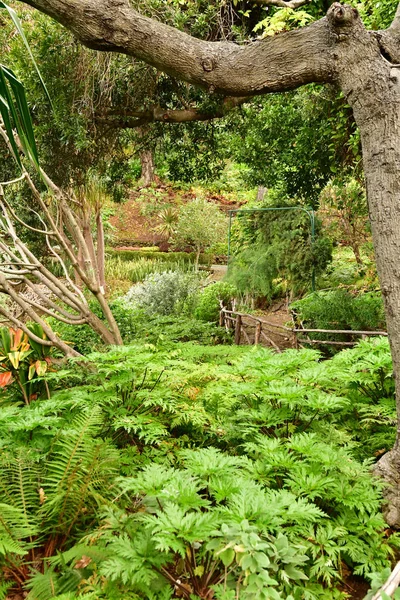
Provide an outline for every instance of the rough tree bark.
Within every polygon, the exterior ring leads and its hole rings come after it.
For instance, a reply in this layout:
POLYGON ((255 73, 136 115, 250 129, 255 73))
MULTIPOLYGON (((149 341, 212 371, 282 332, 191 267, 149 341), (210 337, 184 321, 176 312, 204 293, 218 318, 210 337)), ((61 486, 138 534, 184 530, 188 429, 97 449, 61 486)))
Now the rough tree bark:
MULTIPOLYGON (((239 97, 289 90, 311 82, 332 83, 341 87, 352 109, 361 134, 369 208, 378 272, 383 292, 396 381, 400 415, 400 101, 400 3, 391 28, 381 32, 367 31, 354 8, 336 3, 331 6, 326 17, 305 28, 241 46, 228 42, 206 42, 140 15, 130 7, 128 0, 25 0, 26 3, 51 16, 71 30, 84 45, 98 50, 119 52, 134 56, 173 76, 226 96, 239 97)), ((381 460, 377 470, 394 486, 388 494, 389 509, 387 513, 388 524, 400 526, 400 426, 395 448, 381 460)))

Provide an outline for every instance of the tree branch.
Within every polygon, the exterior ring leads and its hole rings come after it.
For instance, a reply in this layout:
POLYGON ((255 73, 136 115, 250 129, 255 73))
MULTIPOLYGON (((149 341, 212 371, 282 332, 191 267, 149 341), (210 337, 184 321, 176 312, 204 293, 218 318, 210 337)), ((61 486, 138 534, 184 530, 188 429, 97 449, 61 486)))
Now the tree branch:
POLYGON ((265 6, 274 6, 282 8, 287 8, 296 9, 306 4, 310 4, 313 0, 256 0, 252 0, 254 4, 265 6))
POLYGON ((227 113, 251 99, 251 97, 229 97, 224 99, 221 105, 212 112, 204 113, 195 108, 177 109, 164 109, 158 106, 152 108, 146 111, 127 111, 118 115, 112 112, 96 117, 96 121, 100 123, 104 123, 110 126, 118 128, 135 128, 153 122, 176 123, 180 123, 196 121, 207 121, 219 118, 223 118, 227 113))
POLYGON ((389 29, 389 31, 398 35, 400 34, 400 2, 399 2, 395 16, 393 21, 389 29))
POLYGON ((390 27, 385 31, 376 32, 377 41, 383 58, 390 62, 392 65, 397 67, 400 63, 400 4, 399 2, 394 19, 390 27))
POLYGON ((307 27, 284 33, 242 46, 231 42, 211 42, 200 40, 174 28, 140 15, 130 7, 128 0, 25 0, 25 3, 51 16, 73 32, 82 43, 93 49, 122 53, 134 56, 173 76, 227 96, 250 96, 255 94, 293 89, 304 84, 314 82, 330 82, 334 80, 334 58, 330 52, 331 42, 328 20, 324 18, 307 27))

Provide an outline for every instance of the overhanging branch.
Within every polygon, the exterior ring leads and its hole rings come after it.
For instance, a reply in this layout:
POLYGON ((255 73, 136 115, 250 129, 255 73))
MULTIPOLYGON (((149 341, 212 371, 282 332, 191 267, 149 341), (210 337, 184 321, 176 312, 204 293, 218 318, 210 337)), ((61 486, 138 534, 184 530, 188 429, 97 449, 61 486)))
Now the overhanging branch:
POLYGON ((283 0, 254 0, 254 4, 265 6, 273 6, 283 8, 287 8, 296 9, 307 4, 311 4, 312 0, 287 0, 289 1, 283 0))
POLYGON ((221 105, 211 112, 203 112, 195 108, 175 109, 165 109, 158 106, 146 111, 126 111, 121 114, 111 112, 107 114, 97 116, 95 121, 117 128, 135 128, 147 124, 155 122, 172 123, 183 123, 197 121, 207 121, 224 117, 230 111, 244 103, 249 101, 249 97, 230 97, 224 99, 221 105))
POLYGON ((128 0, 25 0, 26 3, 51 16, 73 32, 82 43, 94 49, 125 54, 134 56, 173 76, 227 96, 249 96, 260 93, 288 90, 312 82, 330 82, 334 80, 334 59, 330 51, 331 41, 328 21, 324 18, 305 28, 284 33, 242 46, 229 42, 211 42, 200 40, 174 28, 140 15, 130 7, 128 0))

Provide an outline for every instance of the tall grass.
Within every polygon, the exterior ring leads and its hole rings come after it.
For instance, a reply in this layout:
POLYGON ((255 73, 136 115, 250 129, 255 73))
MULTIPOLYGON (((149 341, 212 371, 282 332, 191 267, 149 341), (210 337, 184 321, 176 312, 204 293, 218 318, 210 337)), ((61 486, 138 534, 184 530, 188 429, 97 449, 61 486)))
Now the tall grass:
POLYGON ((147 275, 157 272, 170 271, 182 271, 186 272, 194 269, 193 263, 184 260, 170 261, 158 260, 154 258, 148 259, 142 257, 136 260, 127 261, 117 257, 111 257, 106 262, 105 272, 107 281, 118 280, 125 280, 134 284, 144 280, 147 275))

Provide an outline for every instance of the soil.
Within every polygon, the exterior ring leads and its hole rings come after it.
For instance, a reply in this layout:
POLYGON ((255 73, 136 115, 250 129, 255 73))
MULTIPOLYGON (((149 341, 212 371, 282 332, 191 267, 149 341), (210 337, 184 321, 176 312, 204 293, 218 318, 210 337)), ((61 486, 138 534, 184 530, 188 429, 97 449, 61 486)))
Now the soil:
POLYGON ((339 588, 342 591, 349 595, 350 600, 363 600, 365 597, 370 587, 368 583, 363 579, 355 575, 350 575, 346 577, 343 583, 339 588))
MULTIPOLYGON (((171 206, 176 208, 196 198, 196 190, 178 190, 171 185, 160 184, 156 187, 148 188, 140 188, 131 191, 129 198, 126 202, 115 205, 115 214, 108 220, 113 229, 114 243, 119 246, 138 247, 153 245, 159 245, 161 250, 167 250, 168 246, 164 237, 155 230, 160 221, 157 215, 164 208, 171 206)), ((216 203, 224 212, 240 207, 239 203, 223 194, 210 194, 206 195, 208 201, 216 203)))

